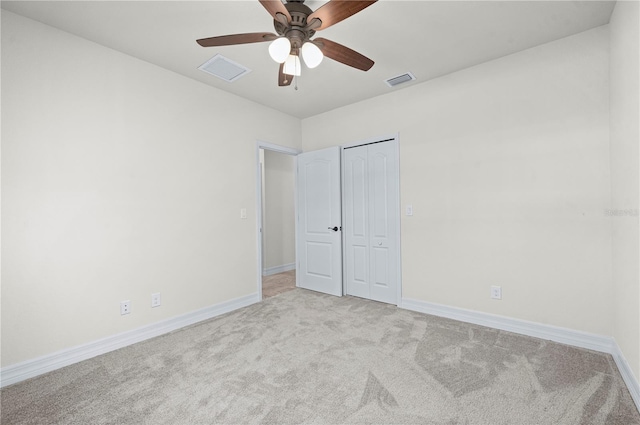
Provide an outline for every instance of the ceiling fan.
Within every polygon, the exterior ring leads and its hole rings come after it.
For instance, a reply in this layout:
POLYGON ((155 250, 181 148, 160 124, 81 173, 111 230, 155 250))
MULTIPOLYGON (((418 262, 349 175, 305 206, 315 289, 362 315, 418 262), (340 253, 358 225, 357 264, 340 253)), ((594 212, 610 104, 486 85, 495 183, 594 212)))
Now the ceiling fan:
POLYGON ((276 34, 266 32, 237 34, 198 39, 197 43, 204 47, 222 46, 272 41, 269 47, 270 56, 280 64, 278 79, 278 86, 289 86, 294 76, 299 76, 301 69, 300 54, 308 68, 314 68, 319 65, 324 56, 349 66, 365 71, 369 70, 373 66, 374 61, 355 51, 340 44, 324 38, 311 39, 317 31, 325 29, 359 12, 377 1, 337 0, 331 0, 314 11, 304 4, 304 0, 288 0, 285 4, 280 0, 258 0, 262 5, 273 17, 276 34))

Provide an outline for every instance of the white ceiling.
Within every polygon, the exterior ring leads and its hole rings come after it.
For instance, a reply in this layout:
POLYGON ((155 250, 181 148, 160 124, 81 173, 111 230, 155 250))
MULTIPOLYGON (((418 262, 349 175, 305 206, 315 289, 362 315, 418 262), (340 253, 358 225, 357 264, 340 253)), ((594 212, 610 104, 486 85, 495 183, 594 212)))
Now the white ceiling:
MULTIPOLYGON (((381 0, 352 17, 316 34, 351 48, 376 61, 374 67, 366 73, 325 58, 319 68, 303 69, 296 92, 294 86, 277 87, 278 65, 268 56, 268 42, 206 49, 196 44, 195 39, 221 35, 249 32, 274 32, 272 18, 257 0, 207 1, 76 1, 1 1, 3 9, 28 17, 234 94, 300 118, 312 116, 349 104, 411 86, 459 70, 608 23, 615 1, 420 1, 381 0), (229 83, 204 73, 196 68, 218 53, 253 70, 235 82, 229 83), (383 80, 406 72, 412 72, 418 80, 390 89, 383 80)), ((315 10, 326 1, 309 0, 304 3, 315 10)))

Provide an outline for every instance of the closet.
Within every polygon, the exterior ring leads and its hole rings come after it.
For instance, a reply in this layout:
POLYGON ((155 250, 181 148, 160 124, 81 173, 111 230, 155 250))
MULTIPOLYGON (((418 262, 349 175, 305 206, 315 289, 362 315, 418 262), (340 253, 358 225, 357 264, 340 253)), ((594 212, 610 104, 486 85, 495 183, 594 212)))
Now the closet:
POLYGON ((399 300, 399 264, 400 258, 399 235, 399 175, 397 138, 391 140, 344 148, 343 153, 343 198, 344 274, 346 294, 392 304, 397 304, 399 300))

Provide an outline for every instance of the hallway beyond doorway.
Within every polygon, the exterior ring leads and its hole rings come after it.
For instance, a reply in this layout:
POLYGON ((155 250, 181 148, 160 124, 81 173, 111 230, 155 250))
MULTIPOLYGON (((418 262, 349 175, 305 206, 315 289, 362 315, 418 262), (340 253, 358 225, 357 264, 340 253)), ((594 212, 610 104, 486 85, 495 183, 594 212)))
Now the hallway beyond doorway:
POLYGON ((269 298, 294 289, 296 284, 295 269, 290 271, 284 272, 268 276, 263 276, 262 281, 262 293, 263 299, 269 298))

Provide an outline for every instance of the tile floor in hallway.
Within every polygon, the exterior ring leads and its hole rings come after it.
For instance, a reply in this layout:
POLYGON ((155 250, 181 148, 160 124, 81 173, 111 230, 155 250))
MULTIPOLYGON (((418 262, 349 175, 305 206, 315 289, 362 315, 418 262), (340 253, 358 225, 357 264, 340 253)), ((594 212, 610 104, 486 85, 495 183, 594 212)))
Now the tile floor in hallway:
POLYGON ((269 298, 291 290, 295 289, 296 285, 295 270, 292 270, 268 276, 263 276, 262 285, 263 299, 269 298))

